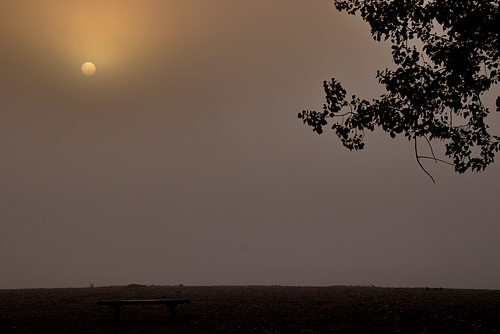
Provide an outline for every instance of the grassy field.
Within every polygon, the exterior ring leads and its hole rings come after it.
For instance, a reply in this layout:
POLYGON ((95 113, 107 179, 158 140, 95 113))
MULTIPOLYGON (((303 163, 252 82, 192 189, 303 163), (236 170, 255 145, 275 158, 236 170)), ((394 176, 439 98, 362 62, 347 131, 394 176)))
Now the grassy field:
POLYGON ((89 288, 0 290, 0 333, 208 333, 396 333, 492 333, 500 331, 500 290, 465 290, 449 289, 354 287, 346 286, 324 287, 246 286, 223 286, 207 287, 185 286, 152 286, 130 285, 121 287, 99 287, 89 288), (164 306, 123 306, 121 312, 121 323, 114 322, 111 307, 97 305, 98 300, 113 299, 157 299, 162 298, 190 298, 192 303, 180 305, 176 308, 176 322, 168 321, 168 309, 164 306))

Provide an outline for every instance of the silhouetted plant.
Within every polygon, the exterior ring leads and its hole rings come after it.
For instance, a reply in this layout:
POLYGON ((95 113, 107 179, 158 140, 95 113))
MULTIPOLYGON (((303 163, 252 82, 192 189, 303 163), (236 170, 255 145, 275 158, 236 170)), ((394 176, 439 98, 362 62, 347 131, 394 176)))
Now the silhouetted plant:
MULTIPOLYGON (((336 8, 353 15, 359 13, 371 27, 371 33, 376 41, 387 40, 392 43, 392 55, 396 68, 377 71, 377 80, 385 86, 387 93, 371 101, 363 100, 356 97, 346 98, 346 92, 338 80, 324 81, 326 100, 322 111, 304 110, 298 116, 320 135, 330 119, 335 119, 332 128, 345 147, 351 150, 363 150, 365 133, 379 127, 393 138, 402 135, 415 142, 415 158, 422 169, 421 159, 431 159, 453 165, 456 172, 463 173, 468 170, 481 171, 494 161, 495 152, 500 149, 500 137, 490 135, 485 120, 490 111, 481 101, 482 94, 498 83, 500 78, 499 59, 499 46, 500 18, 499 1, 475 0, 394 0, 390 1, 372 0, 334 0, 336 8), (445 142, 445 155, 452 160, 448 162, 435 157, 430 141, 435 139, 445 142), (424 138, 430 148, 430 156, 419 155, 417 138, 424 138)), ((500 97, 496 99, 497 111, 500 111, 500 97)))

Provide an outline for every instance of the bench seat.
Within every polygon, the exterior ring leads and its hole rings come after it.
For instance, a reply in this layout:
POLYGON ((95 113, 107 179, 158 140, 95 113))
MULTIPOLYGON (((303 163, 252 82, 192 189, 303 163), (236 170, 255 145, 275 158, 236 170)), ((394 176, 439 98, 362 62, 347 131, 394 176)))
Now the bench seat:
POLYGON ((188 303, 191 301, 188 299, 149 299, 147 300, 107 300, 99 301, 97 305, 107 305, 113 307, 113 313, 115 322, 120 320, 120 307, 124 305, 167 305, 169 308, 169 316, 170 320, 175 320, 175 307, 179 304, 188 303))

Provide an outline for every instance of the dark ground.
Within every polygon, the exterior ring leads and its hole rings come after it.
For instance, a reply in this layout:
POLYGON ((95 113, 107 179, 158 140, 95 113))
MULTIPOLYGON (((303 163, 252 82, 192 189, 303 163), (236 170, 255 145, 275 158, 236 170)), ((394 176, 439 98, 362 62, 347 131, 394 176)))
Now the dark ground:
POLYGON ((220 286, 222 287, 153 286, 129 285, 124 287, 102 287, 92 288, 0 290, 0 333, 207 333, 364 333, 492 333, 500 331, 500 290, 468 290, 411 288, 345 287, 220 286), (113 322, 111 307, 97 305, 98 300, 113 299, 157 299, 162 298, 190 298, 192 303, 176 306, 177 321, 168 322, 168 309, 164 306, 122 306, 120 323, 113 322))

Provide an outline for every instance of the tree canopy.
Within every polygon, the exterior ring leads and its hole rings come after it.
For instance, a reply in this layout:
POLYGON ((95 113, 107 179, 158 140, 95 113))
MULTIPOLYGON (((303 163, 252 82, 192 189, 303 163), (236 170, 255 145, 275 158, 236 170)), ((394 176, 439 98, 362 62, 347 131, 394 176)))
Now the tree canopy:
MULTIPOLYGON (((420 159, 430 159, 452 164, 456 172, 481 171, 494 161, 495 152, 500 149, 500 137, 489 134, 486 119, 490 111, 481 101, 483 94, 499 83, 500 21, 499 1, 475 0, 389 0, 333 0, 337 9, 353 15, 358 14, 370 25, 373 38, 378 41, 389 41, 392 45, 392 55, 395 68, 377 71, 376 79, 385 86, 386 93, 370 101, 353 96, 348 99, 346 91, 335 78, 323 83, 327 99, 322 111, 303 110, 298 116, 318 134, 323 133, 323 128, 331 121, 331 127, 346 148, 357 150, 364 148, 365 132, 380 128, 394 138, 402 135, 415 142, 416 159, 425 172, 420 159), (446 155, 450 161, 441 160, 434 155, 431 144, 433 140, 444 141, 446 155), (417 141, 424 138, 431 150, 430 156, 420 156, 417 141)), ((496 112, 500 111, 500 97, 496 98, 496 112)))

